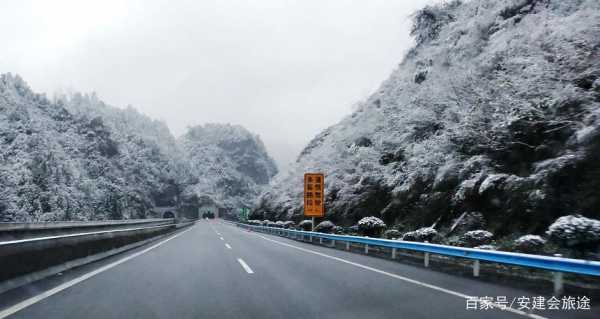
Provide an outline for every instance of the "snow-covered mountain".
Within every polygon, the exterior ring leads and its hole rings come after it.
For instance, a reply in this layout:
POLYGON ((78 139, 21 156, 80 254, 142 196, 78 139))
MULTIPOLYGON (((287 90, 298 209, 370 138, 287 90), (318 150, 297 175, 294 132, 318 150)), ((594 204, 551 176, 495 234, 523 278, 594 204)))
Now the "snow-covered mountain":
POLYGON ((326 218, 339 224, 352 226, 363 216, 380 216, 391 226, 409 230, 435 224, 438 229, 447 229, 464 212, 480 212, 490 230, 497 234, 542 233, 559 215, 578 214, 596 218, 600 217, 600 63, 600 2, 596 0, 473 0, 426 7, 414 14, 413 34, 416 43, 393 73, 354 113, 316 136, 304 149, 291 169, 275 177, 253 213, 256 218, 302 220, 302 175, 306 172, 324 172, 326 176, 326 218))
POLYGON ((173 183, 176 175, 169 167, 167 158, 159 155, 156 148, 141 146, 143 142, 133 137, 127 141, 117 138, 101 117, 78 118, 68 111, 61 102, 52 102, 43 95, 35 94, 20 77, 6 74, 0 76, 0 221, 94 220, 101 219, 142 218, 155 203, 154 190, 173 183), (139 145, 131 148, 127 143, 139 145))
POLYGON ((207 195, 219 205, 229 209, 254 206, 256 199, 270 180, 278 172, 274 161, 268 154, 260 138, 241 126, 224 124, 207 124, 189 128, 187 133, 178 140, 186 157, 187 164, 191 165, 192 175, 197 178, 197 182, 192 187, 194 193, 207 195))
POLYGON ((154 120, 140 113, 131 106, 122 109, 105 104, 94 93, 90 94, 73 93, 57 95, 55 99, 56 103, 64 106, 76 119, 85 122, 95 119, 100 119, 110 132, 113 139, 118 143, 126 166, 141 165, 129 173, 140 182, 145 180, 150 182, 147 189, 153 200, 154 206, 176 206, 181 200, 180 196, 184 188, 193 181, 189 172, 189 166, 183 159, 183 155, 175 139, 165 123, 154 120), (144 165, 155 161, 157 165, 149 170, 144 165), (159 176, 159 179, 152 178, 147 174, 159 176))
POLYGON ((121 109, 107 105, 92 94, 61 94, 52 101, 42 95, 34 93, 19 76, 0 74, 0 221, 92 220, 155 217, 154 206, 172 206, 187 207, 200 204, 208 198, 222 207, 229 208, 252 204, 261 189, 277 171, 275 165, 268 155, 260 139, 239 126, 213 125, 193 128, 182 138, 181 145, 172 135, 165 124, 151 119, 131 108, 121 109))

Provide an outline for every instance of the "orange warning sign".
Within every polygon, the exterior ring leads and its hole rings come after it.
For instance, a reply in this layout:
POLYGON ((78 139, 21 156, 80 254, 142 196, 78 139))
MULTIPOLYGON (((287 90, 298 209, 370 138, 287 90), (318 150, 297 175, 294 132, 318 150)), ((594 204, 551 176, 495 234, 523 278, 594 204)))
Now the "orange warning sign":
POLYGON ((311 217, 324 217, 324 174, 320 173, 306 173, 304 176, 304 216, 311 217))

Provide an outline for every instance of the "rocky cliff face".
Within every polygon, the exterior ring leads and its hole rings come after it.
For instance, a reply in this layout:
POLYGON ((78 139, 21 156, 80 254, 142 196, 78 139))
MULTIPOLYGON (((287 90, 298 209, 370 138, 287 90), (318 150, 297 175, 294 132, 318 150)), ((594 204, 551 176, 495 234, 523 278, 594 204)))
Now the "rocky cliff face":
POLYGON ((192 173, 197 179, 189 192, 207 195, 219 205, 230 210, 242 207, 252 207, 256 198, 277 172, 276 164, 269 156, 260 138, 254 135, 241 126, 216 124, 209 124, 202 126, 191 127, 179 141, 187 161, 191 167, 192 173))
POLYGON ((436 224, 436 228, 447 231, 464 212, 477 212, 466 216, 480 216, 482 224, 497 235, 543 232, 557 217, 575 213, 594 218, 600 217, 600 52, 600 2, 593 0, 515 0, 509 1, 476 0, 463 3, 456 1, 443 5, 424 8, 414 15, 413 33, 416 43, 390 77, 352 114, 315 137, 306 147, 290 170, 275 177, 271 187, 263 193, 254 214, 257 218, 301 220, 302 173, 309 171, 320 171, 326 174, 326 217, 338 224, 353 225, 363 216, 379 216, 389 225, 408 230, 436 224))

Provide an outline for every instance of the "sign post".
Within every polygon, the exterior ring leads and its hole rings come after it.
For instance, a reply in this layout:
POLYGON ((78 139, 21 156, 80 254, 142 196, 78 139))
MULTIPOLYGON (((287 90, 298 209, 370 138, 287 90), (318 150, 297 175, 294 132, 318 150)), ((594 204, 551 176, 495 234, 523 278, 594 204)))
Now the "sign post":
POLYGON ((314 230, 315 224, 315 217, 324 217, 324 173, 306 173, 304 176, 304 216, 312 218, 312 230, 314 230))

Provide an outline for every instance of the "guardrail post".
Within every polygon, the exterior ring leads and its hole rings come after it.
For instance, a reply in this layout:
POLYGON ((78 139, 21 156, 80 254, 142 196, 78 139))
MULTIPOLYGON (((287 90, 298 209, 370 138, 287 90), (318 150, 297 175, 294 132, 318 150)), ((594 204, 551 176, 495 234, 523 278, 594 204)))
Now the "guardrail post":
MULTIPOLYGON (((563 286, 563 273, 561 272, 555 272, 554 271, 553 276, 554 295, 558 296, 562 295, 564 289, 563 286)), ((562 257, 562 254, 554 254, 554 257, 562 257)))
POLYGON ((392 254, 391 258, 394 259, 396 259, 397 250, 396 248, 392 248, 392 254))
POLYGON ((349 251, 350 251, 350 243, 348 240, 346 243, 346 250, 349 251))
MULTIPOLYGON (((425 252, 424 255, 424 265, 425 267, 429 267, 429 254, 430 256, 429 252, 425 252)), ((424 241, 425 243, 429 243, 428 241, 424 241)))
POLYGON ((309 237, 311 244, 313 241, 313 237, 314 236, 310 235, 310 239, 309 237))
POLYGON ((368 254, 369 250, 369 248, 368 244, 365 244, 365 249, 364 247, 365 254, 368 254))
POLYGON ((559 296, 562 295, 563 291, 563 273, 561 272, 554 272, 553 274, 554 294, 555 296, 559 296))
POLYGON ((322 237, 320 237, 319 240, 319 244, 323 244, 322 237))
POLYGON ((335 247, 336 245, 336 244, 335 240, 332 240, 331 245, 331 247, 335 247))
POLYGON ((473 276, 475 277, 479 277, 480 269, 480 260, 476 259, 474 262, 473 267, 473 276))

